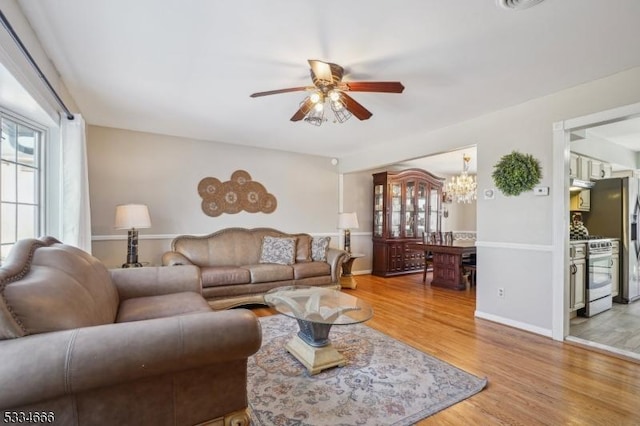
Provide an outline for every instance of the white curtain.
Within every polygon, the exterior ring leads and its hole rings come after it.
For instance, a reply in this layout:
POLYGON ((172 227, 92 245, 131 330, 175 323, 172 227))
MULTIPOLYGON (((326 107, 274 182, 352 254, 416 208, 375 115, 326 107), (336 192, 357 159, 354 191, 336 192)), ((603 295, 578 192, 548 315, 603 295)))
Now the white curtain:
POLYGON ((61 227, 62 241, 66 244, 73 245, 91 254, 91 224, 89 190, 86 145, 85 122, 80 114, 74 114, 74 120, 68 120, 64 114, 61 118, 61 185, 61 227))

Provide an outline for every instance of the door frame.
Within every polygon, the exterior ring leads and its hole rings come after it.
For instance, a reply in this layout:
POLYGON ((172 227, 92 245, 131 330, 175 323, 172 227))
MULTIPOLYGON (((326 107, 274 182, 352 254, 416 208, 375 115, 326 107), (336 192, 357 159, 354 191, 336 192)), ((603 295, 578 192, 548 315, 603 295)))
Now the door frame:
POLYGON ((569 335, 570 318, 569 313, 569 274, 567 266, 570 260, 569 251, 569 205, 570 201, 569 190, 569 171, 571 132, 587 129, 591 127, 617 122, 640 117, 640 102, 554 123, 553 124, 553 187, 561 189, 553 192, 552 208, 553 212, 552 230, 553 234, 552 289, 552 339, 562 341, 569 335))

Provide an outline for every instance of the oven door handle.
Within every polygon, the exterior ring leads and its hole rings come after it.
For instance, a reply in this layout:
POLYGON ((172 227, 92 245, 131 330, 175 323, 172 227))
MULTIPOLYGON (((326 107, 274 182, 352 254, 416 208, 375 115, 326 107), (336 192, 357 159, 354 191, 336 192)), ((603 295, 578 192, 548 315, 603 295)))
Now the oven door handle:
POLYGON ((612 257, 612 253, 607 253, 609 254, 593 254, 586 256, 591 260, 596 260, 608 258, 612 257))

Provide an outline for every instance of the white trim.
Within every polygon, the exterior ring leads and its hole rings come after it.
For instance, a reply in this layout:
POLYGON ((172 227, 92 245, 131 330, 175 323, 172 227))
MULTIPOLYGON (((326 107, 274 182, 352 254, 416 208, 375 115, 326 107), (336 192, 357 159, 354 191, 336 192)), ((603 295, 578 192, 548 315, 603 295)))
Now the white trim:
POLYGON ((361 237, 366 236, 372 236, 372 232, 356 232, 352 231, 351 233, 351 237, 357 236, 361 237))
POLYGON ((487 320, 504 325, 523 330, 547 337, 552 337, 552 333, 551 330, 539 327, 533 326, 530 324, 512 320, 510 319, 486 313, 476 310, 475 313, 475 317, 487 320))
POLYGON ((591 341, 572 336, 567 336, 566 341, 585 347, 595 349, 601 351, 605 353, 613 353, 620 356, 636 361, 640 360, 640 354, 633 352, 614 347, 591 341))
MULTIPOLYGON (((139 234, 138 237, 139 240, 171 240, 179 236, 187 235, 198 236, 205 236, 210 234, 139 234)), ((111 234, 109 235, 93 235, 91 239, 93 241, 126 241, 129 237, 125 234, 111 234)), ((334 237, 339 235, 338 231, 333 233, 309 233, 309 235, 316 236, 329 236, 334 237)))
MULTIPOLYGON (((114 234, 112 235, 92 235, 91 241, 118 241, 122 240, 126 241, 129 237, 126 235, 118 235, 114 234)), ((167 234, 139 234, 138 237, 139 240, 156 240, 173 239, 179 235, 167 234)))
POLYGON ((610 122, 615 122, 637 117, 640 115, 640 102, 595 113, 584 116, 566 120, 562 122, 563 128, 568 131, 577 130, 583 128, 606 124, 610 122))
POLYGON ((570 144, 569 133, 565 131, 564 123, 558 122, 552 124, 552 158, 553 166, 552 187, 561 188, 561 191, 554 191, 552 195, 552 212, 562 211, 564 214, 554 214, 552 222, 552 233, 554 237, 551 276, 552 288, 551 292, 552 302, 551 318, 552 322, 552 336, 554 340, 563 341, 569 332, 569 275, 567 266, 569 258, 569 245, 568 241, 569 229, 569 180, 570 144), (561 283, 561 285, 553 285, 553 283, 561 283))
POLYGON ((523 250, 534 251, 553 252, 553 245, 528 244, 520 243, 495 242, 487 241, 476 241, 476 247, 480 247, 497 248, 513 250, 523 250))

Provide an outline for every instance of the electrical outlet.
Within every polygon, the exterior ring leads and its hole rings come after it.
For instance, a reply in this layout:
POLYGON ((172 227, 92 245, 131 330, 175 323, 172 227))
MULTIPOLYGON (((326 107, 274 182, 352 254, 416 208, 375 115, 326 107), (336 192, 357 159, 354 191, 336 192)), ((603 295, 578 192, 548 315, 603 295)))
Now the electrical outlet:
POLYGON ((500 298, 504 298, 505 296, 505 292, 504 288, 498 288, 498 297, 500 298))

